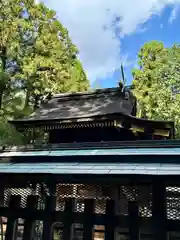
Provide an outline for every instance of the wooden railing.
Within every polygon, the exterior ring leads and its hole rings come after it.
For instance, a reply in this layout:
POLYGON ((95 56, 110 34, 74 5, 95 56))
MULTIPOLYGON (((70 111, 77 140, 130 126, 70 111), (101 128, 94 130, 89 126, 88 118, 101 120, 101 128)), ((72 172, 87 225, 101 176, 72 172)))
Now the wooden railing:
MULTIPOLYGON (((118 229, 127 229, 128 240, 132 240, 147 239, 140 236, 140 228, 142 233, 147 227, 151 231, 150 235, 152 240, 159 239, 166 240, 167 232, 170 231, 179 231, 179 220, 176 221, 172 220, 167 220, 164 214, 159 215, 164 208, 159 206, 162 203, 156 204, 153 208, 154 213, 152 217, 146 218, 139 217, 139 213, 138 204, 134 201, 129 202, 128 207, 128 216, 121 216, 115 215, 115 202, 112 200, 107 200, 106 205, 106 210, 105 214, 94 214, 94 205, 95 201, 92 199, 84 199, 84 212, 74 212, 74 198, 69 198, 65 200, 65 204, 64 211, 56 211, 56 196, 47 196, 45 202, 45 208, 42 210, 38 208, 38 196, 30 195, 27 199, 27 204, 25 208, 21 208, 20 201, 21 203, 21 196, 16 196, 12 195, 10 199, 9 206, 0 208, 0 215, 7 219, 7 223, 6 231, 1 239, 10 240, 16 239, 31 240, 40 239, 44 240, 59 239, 67 240, 80 239, 89 240, 96 239, 94 234, 98 226, 101 226, 99 231, 104 233, 102 239, 109 240, 120 239, 116 236, 118 229), (36 220, 42 221, 42 233, 41 238, 36 238, 32 236, 34 229, 34 224, 36 220), (17 238, 17 219, 24 219, 23 228, 21 228, 22 238, 17 238), (61 237, 55 238, 54 235, 54 229, 57 223, 61 223, 60 228, 62 232, 61 237), (73 226, 77 225, 81 225, 80 229, 82 232, 82 237, 76 238, 73 226)), ((1 231, 3 231, 3 227, 1 227, 1 231)))
MULTIPOLYGON (((33 228, 35 220, 39 220, 43 221, 42 240, 48 240, 53 239, 53 224, 59 222, 63 223, 62 239, 66 240, 70 239, 74 239, 72 228, 72 223, 79 223, 83 224, 83 239, 88 240, 93 240, 93 229, 95 225, 105 226, 104 233, 105 239, 109 240, 114 239, 115 235, 115 229, 120 223, 117 216, 114 215, 114 200, 108 200, 106 206, 106 214, 102 215, 98 215, 93 213, 94 205, 94 200, 90 199, 84 200, 84 213, 73 212, 73 198, 66 199, 65 204, 65 208, 63 212, 55 210, 56 198, 51 196, 46 198, 45 210, 37 210, 38 196, 29 196, 27 200, 27 208, 20 208, 20 196, 11 196, 9 207, 7 208, 4 207, 0 209, 2 215, 7 217, 7 226, 5 236, 5 240, 13 240, 16 233, 14 230, 15 228, 16 220, 19 218, 25 219, 24 223, 23 240, 28 240, 32 239, 33 228)), ((129 227, 129 239, 134 240, 139 239, 138 209, 135 202, 129 202, 129 219, 128 223, 129 227)))

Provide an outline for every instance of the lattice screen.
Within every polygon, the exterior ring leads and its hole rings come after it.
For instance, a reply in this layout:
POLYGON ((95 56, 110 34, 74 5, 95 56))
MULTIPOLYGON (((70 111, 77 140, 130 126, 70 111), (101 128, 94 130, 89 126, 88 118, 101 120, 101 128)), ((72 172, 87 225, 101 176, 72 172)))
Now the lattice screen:
MULTIPOLYGON (((56 190, 55 194, 57 198, 56 206, 56 210, 64 210, 65 198, 74 198, 74 211, 80 212, 84 212, 84 199, 95 199, 95 207, 94 212, 100 214, 105 214, 105 207, 107 199, 113 199, 117 202, 116 211, 116 215, 128 215, 128 201, 137 201, 139 209, 140 216, 148 218, 152 216, 152 187, 149 185, 123 185, 115 186, 95 184, 56 184, 56 190)), ((50 194, 48 187, 43 183, 38 183, 33 189, 31 185, 30 187, 24 189, 20 188, 11 188, 5 189, 4 194, 4 205, 7 206, 8 204, 10 194, 11 195, 21 195, 21 206, 26 207, 27 196, 32 194, 40 196, 40 199, 38 207, 42 209, 44 208, 44 197, 50 194)), ((174 186, 166 186, 166 204, 167 218, 173 220, 180 220, 180 187, 174 186)), ((168 239, 175 239, 173 236, 168 239)), ((41 230, 37 230, 37 233, 42 231, 41 230)), ((77 232, 79 236, 82 234, 77 232)), ((38 223, 37 226, 41 226, 38 223)), ((123 239, 126 239, 125 235, 123 239)))
POLYGON ((180 187, 173 186, 170 186, 166 187, 166 196, 167 212, 167 218, 169 219, 176 220, 180 220, 180 187))
MULTIPOLYGON (((80 212, 84 212, 84 199, 95 199, 95 213, 105 214, 105 210, 106 200, 109 199, 115 199, 117 204, 116 212, 117 214, 126 215, 128 214, 128 201, 132 201, 137 200, 139 207, 140 215, 144 217, 149 217, 152 215, 151 206, 152 205, 151 200, 151 186, 127 186, 123 185, 116 187, 106 185, 94 184, 85 184, 87 185, 79 184, 56 184, 56 193, 57 198, 56 209, 59 210, 64 210, 65 198, 75 198, 74 206, 74 210, 80 212)), ((4 203, 7 207, 10 194, 11 195, 22 195, 21 202, 21 206, 25 208, 28 195, 37 195, 41 197, 40 199, 39 208, 44 208, 44 204, 43 200, 45 195, 49 195, 48 188, 43 184, 37 184, 34 189, 29 187, 25 189, 19 188, 13 188, 5 189, 4 196, 4 203)))
MULTIPOLYGON (((84 199, 95 199, 96 204, 95 207, 95 213, 105 213, 105 205, 107 199, 115 199, 117 202, 117 206, 119 214, 124 215, 128 215, 128 201, 132 201, 136 200, 139 206, 140 216, 145 217, 152 217, 152 190, 151 186, 145 185, 140 186, 136 185, 132 186, 122 185, 113 188, 112 186, 96 184, 57 184, 56 187, 56 194, 57 198, 56 209, 59 210, 64 210, 64 202, 65 198, 75 198, 75 211, 83 212, 84 208, 84 199)), ((28 195, 37 195, 41 197, 39 207, 44 208, 43 201, 43 196, 49 195, 49 191, 45 184, 37 184, 35 188, 30 187, 26 188, 11 188, 5 189, 4 194, 4 203, 7 207, 10 194, 11 195, 21 195, 21 206, 25 208, 28 195)), ((180 187, 172 186, 168 186, 166 189, 167 218, 170 219, 180 219, 180 187)))

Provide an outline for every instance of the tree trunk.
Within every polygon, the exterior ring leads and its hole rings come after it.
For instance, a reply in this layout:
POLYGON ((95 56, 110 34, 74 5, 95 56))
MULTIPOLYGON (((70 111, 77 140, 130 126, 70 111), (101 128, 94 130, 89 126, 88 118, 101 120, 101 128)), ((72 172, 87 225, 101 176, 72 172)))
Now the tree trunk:
POLYGON ((24 105, 24 110, 28 108, 29 107, 29 103, 30 93, 28 89, 26 92, 25 104, 24 105))
MULTIPOLYGON (((2 73, 4 74, 6 72, 6 68, 7 54, 7 48, 4 46, 2 46, 0 50, 1 50, 1 54, 0 56, 2 64, 1 69, 2 73)), ((4 92, 6 86, 5 83, 5 79, 3 79, 4 77, 4 75, 2 79, 1 78, 0 87, 0 111, 2 108, 3 92, 4 92)))
POLYGON ((40 96, 39 95, 35 95, 34 104, 34 112, 39 106, 39 102, 40 96))
POLYGON ((3 94, 6 88, 4 83, 0 83, 1 87, 0 85, 0 110, 2 110, 3 100, 3 94), (1 84, 2 84, 2 85, 1 86, 1 84))
POLYGON ((1 49, 1 54, 2 68, 2 72, 5 72, 6 66, 7 55, 6 57, 7 50, 5 46, 4 45, 1 49))
POLYGON ((0 91, 0 111, 2 109, 2 105, 3 93, 4 92, 0 91))

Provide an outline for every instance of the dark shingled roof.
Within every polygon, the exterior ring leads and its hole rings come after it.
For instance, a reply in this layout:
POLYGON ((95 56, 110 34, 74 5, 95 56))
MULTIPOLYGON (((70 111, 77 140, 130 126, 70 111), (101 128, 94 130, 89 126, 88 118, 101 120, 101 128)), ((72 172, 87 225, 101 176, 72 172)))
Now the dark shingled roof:
POLYGON ((53 96, 50 100, 43 104, 41 106, 36 112, 32 114, 26 119, 18 120, 19 121, 28 121, 49 120, 66 120, 70 119, 91 118, 115 113, 119 113, 127 115, 131 115, 132 109, 135 101, 135 97, 133 97, 131 93, 129 99, 125 99, 125 93, 121 92, 119 88, 112 88, 106 89, 96 90, 92 92, 88 92, 71 94, 58 94, 53 96))

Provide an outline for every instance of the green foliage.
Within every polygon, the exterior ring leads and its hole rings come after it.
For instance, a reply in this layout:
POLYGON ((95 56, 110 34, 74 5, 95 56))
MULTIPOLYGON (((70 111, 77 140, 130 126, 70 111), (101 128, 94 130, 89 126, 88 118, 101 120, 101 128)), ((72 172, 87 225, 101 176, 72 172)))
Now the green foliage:
POLYGON ((151 41, 153 42, 146 43, 141 49, 139 55, 139 69, 133 69, 133 75, 134 79, 133 82, 134 88, 134 92, 138 100, 138 104, 139 106, 138 111, 139 117, 149 118, 156 120, 170 120, 175 122, 176 126, 176 133, 178 138, 180 135, 180 113, 178 107, 180 104, 180 63, 180 46, 174 46, 171 48, 165 48, 161 42, 151 41))
POLYGON ((9 124, 5 118, 1 117, 0 120, 0 144, 1 146, 6 145, 21 145, 22 143, 22 139, 23 139, 20 133, 18 133, 14 127, 10 124, 9 124))
MULTIPOLYGON (((0 86, 0 117, 8 119, 19 118, 30 114, 36 108, 43 98, 49 94, 64 92, 84 91, 88 89, 89 83, 80 62, 77 58, 78 51, 76 47, 70 40, 67 29, 59 22, 56 16, 56 12, 48 8, 43 3, 36 4, 34 0, 1 0, 0 3, 0 86)), ((3 136, 6 136, 5 131, 6 128, 2 128, 3 136)), ((2 127, 6 125, 4 121, 2 127)))

